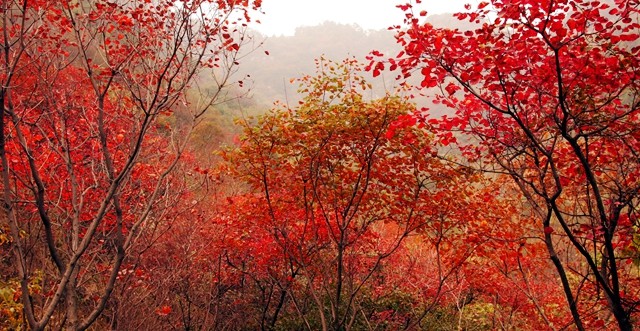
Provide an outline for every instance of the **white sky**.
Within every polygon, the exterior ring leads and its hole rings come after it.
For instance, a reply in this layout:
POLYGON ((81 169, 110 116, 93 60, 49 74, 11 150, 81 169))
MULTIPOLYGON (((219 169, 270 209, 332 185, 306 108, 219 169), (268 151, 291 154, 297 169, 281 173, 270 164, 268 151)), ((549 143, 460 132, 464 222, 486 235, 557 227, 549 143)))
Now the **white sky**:
MULTIPOLYGON (((404 16, 403 12, 395 5, 407 3, 409 0, 263 0, 262 7, 264 15, 253 14, 253 18, 260 20, 261 24, 251 26, 266 36, 293 35, 297 26, 314 26, 326 21, 331 21, 346 24, 357 24, 366 30, 371 29, 383 29, 393 25, 402 25, 404 16)), ((413 10, 417 14, 421 9, 426 9, 429 14, 463 11, 465 3, 477 3, 477 0, 423 0, 419 8, 413 10)))

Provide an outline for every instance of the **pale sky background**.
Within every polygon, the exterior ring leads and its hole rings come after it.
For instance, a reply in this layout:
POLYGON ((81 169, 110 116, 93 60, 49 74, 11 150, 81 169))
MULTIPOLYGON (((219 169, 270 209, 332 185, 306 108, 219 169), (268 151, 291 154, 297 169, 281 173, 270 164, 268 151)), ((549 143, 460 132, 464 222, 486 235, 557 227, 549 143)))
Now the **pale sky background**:
MULTIPOLYGON (((407 3, 409 0, 263 0, 262 7, 264 15, 253 15, 254 19, 260 20, 261 24, 251 26, 265 36, 293 35, 297 26, 314 26, 329 21, 346 24, 356 24, 366 30, 373 29, 383 29, 393 25, 402 25, 405 14, 395 5, 407 3)), ((417 14, 421 10, 426 9, 429 15, 451 12, 463 11, 466 3, 476 4, 479 0, 423 0, 421 5, 413 11, 417 14)))

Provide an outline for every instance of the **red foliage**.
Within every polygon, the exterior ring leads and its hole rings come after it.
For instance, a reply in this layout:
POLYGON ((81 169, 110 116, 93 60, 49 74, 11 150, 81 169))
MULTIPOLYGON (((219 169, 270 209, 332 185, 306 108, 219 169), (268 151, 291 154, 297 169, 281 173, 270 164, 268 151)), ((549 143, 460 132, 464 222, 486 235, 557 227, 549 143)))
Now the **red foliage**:
MULTIPOLYGON (((472 12, 455 14, 456 18, 477 24, 477 28, 469 31, 436 28, 407 12, 407 29, 398 31, 397 39, 404 49, 397 57, 388 60, 391 67, 400 69, 404 78, 420 69, 423 89, 439 87, 433 100, 455 110, 455 114, 429 120, 445 144, 457 143, 463 155, 475 160, 481 155, 482 169, 490 168, 510 175, 530 204, 563 288, 576 325, 580 329, 603 322, 607 316, 590 314, 591 305, 604 305, 609 309, 621 329, 629 329, 640 301, 637 272, 621 261, 637 257, 637 244, 630 243, 637 234, 637 224, 625 224, 625 219, 637 219, 638 185, 638 136, 640 82, 638 74, 640 53, 637 17, 640 13, 636 1, 524 1, 483 1, 472 12), (559 259, 558 249, 571 258, 559 259)), ((373 55, 371 67, 378 68, 377 60, 373 55)))
MULTIPOLYGON (((162 2, 99 1, 90 2, 44 1, 3 1, 1 11, 3 24, 0 99, 3 109, 0 125, 0 157, 2 164, 3 207, 6 214, 2 226, 11 229, 14 275, 20 280, 25 320, 32 329, 54 328, 85 329, 96 321, 107 304, 117 282, 136 270, 126 258, 137 250, 140 238, 155 240, 153 230, 167 216, 177 212, 176 202, 185 196, 184 190, 189 184, 188 176, 174 175, 180 168, 178 161, 184 156, 189 134, 209 105, 199 108, 189 105, 187 90, 197 75, 207 68, 216 67, 223 83, 214 88, 223 89, 234 64, 225 59, 234 57, 242 42, 243 20, 227 20, 234 12, 247 10, 259 2, 225 3, 225 7, 214 7, 214 1, 162 2), (35 278, 47 279, 42 285, 44 295, 29 288, 29 282, 35 278), (174 115, 187 120, 168 125, 174 115)), ((218 94, 202 99, 216 100, 218 94)))

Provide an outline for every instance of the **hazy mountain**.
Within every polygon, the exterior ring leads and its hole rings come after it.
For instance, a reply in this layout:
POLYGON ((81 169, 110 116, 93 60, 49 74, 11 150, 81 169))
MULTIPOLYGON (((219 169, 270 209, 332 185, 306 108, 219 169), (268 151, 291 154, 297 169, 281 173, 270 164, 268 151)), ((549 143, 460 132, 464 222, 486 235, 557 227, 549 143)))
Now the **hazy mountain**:
POLYGON ((313 74, 315 70, 314 60, 322 56, 337 61, 350 57, 365 61, 365 56, 374 49, 396 53, 399 48, 395 43, 392 32, 387 30, 371 31, 366 31, 355 25, 347 25, 330 22, 326 22, 317 26, 298 28, 293 36, 263 37, 256 33, 256 41, 263 40, 263 46, 241 60, 241 73, 250 75, 253 81, 253 94, 257 99, 270 103, 276 100, 282 100, 295 98, 297 86, 291 84, 289 80, 308 74, 313 74))
MULTIPOLYGON (((275 100, 288 101, 292 104, 297 100, 297 86, 290 83, 291 79, 315 73, 315 67, 314 60, 322 56, 332 60, 339 61, 348 57, 353 57, 364 62, 366 55, 373 50, 377 50, 388 56, 395 56, 400 50, 400 46, 396 43, 393 31, 385 30, 364 30, 356 25, 350 25, 331 22, 326 22, 320 25, 298 28, 293 36, 265 37, 256 32, 254 34, 256 44, 262 42, 262 46, 246 56, 242 59, 239 74, 243 76, 248 74, 251 78, 251 94, 258 104, 265 104, 268 108, 275 100)), ((394 78, 399 72, 383 74, 380 78, 369 80, 374 84, 373 97, 382 95, 387 91, 392 91, 397 84, 394 78)), ((470 25, 455 19, 449 14, 428 16, 428 21, 437 26, 448 26, 463 29, 471 29, 470 25)))

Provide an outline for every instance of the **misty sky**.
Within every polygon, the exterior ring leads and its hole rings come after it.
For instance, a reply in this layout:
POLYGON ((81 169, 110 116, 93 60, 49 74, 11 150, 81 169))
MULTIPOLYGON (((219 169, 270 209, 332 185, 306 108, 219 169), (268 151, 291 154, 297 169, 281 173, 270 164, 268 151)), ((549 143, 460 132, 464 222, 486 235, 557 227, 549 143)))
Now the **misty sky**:
MULTIPOLYGON (((254 16, 262 22, 253 28, 268 36, 279 35, 293 35, 297 26, 314 26, 326 21, 350 24, 355 23, 365 29, 383 29, 392 25, 403 24, 403 12, 395 5, 408 2, 408 0, 263 0, 263 10, 265 14, 254 16)), ((430 15, 448 12, 462 11, 465 3, 477 3, 477 0, 423 0, 423 4, 420 5, 419 10, 426 9, 430 15)))

